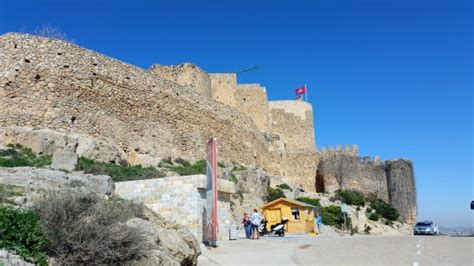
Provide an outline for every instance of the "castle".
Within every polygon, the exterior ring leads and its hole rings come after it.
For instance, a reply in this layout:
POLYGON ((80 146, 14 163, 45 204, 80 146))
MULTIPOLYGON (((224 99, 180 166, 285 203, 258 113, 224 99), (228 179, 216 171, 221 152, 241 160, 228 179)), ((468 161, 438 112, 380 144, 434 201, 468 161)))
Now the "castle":
MULTIPOLYGON (((208 73, 193 64, 170 66, 155 65, 145 70, 63 41, 28 35, 9 33, 0 36, 0 127, 23 126, 35 128, 45 128, 61 132, 78 132, 120 147, 129 164, 157 165, 161 159, 170 157, 197 160, 204 159, 203 148, 210 137, 217 137, 219 141, 219 159, 264 168, 270 175, 281 176, 293 184, 301 185, 308 191, 355 187, 354 182, 340 182, 335 186, 331 171, 319 172, 319 188, 317 180, 318 166, 337 151, 316 151, 312 105, 298 100, 268 101, 266 89, 259 84, 238 84, 236 73, 208 73)), ((408 192, 401 184, 396 188, 397 194, 392 195, 393 203, 397 197, 410 198, 411 203, 406 212, 402 211, 402 217, 411 221, 416 215, 416 200, 414 187, 408 192)), ((386 195, 387 200, 392 202, 387 181, 391 178, 386 174, 380 180, 375 192, 386 195)), ((338 149, 337 152, 357 157, 359 152, 354 149, 338 149)), ((360 186, 364 192, 374 192, 374 187, 360 186)), ((352 179, 349 174, 343 179, 352 179)))

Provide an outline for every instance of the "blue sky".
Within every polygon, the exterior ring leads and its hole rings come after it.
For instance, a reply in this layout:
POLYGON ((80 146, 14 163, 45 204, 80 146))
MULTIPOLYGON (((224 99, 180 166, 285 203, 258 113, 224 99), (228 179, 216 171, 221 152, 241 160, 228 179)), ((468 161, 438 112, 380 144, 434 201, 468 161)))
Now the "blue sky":
POLYGON ((444 226, 474 225, 474 212, 468 209, 469 202, 474 198, 472 145, 473 25, 473 9, 471 1, 452 0, 306 1, 100 1, 0 1, 0 33, 12 31, 29 31, 46 24, 57 26, 78 44, 135 65, 146 68, 155 63, 166 64, 193 62, 209 72, 235 71, 258 64, 259 70, 240 74, 239 82, 258 82, 266 87, 271 100, 293 98, 294 88, 307 83, 309 90, 309 101, 313 104, 317 145, 359 144, 361 155, 378 155, 383 159, 408 158, 414 161, 418 194, 419 219, 431 219, 444 226))

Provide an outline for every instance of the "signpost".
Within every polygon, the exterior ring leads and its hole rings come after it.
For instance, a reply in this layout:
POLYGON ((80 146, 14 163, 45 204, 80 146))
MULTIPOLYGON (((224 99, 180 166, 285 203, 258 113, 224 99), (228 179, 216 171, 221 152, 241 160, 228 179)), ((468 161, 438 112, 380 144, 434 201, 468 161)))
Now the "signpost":
POLYGON ((346 220, 346 216, 348 211, 347 208, 347 204, 345 203, 341 203, 341 213, 343 214, 344 220, 344 226, 343 230, 344 234, 347 229, 346 220))
POLYGON ((207 177, 206 182, 206 194, 205 219, 206 220, 202 222, 205 224, 205 232, 203 232, 204 237, 204 242, 208 245, 213 247, 217 247, 218 221, 218 213, 217 203, 218 199, 217 184, 217 139, 212 137, 207 144, 206 153, 206 173, 207 177))

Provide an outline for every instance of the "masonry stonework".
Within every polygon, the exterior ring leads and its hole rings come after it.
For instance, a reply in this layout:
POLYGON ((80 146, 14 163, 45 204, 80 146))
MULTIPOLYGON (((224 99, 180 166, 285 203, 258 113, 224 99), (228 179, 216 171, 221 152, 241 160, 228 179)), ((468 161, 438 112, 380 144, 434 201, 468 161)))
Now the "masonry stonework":
POLYGON ((316 184, 316 190, 319 192, 332 192, 339 189, 348 189, 357 190, 367 195, 375 195, 379 198, 389 203, 399 211, 401 217, 409 224, 413 225, 416 221, 416 192, 412 161, 403 159, 382 161, 377 157, 372 158, 368 157, 358 157, 358 146, 348 147, 340 147, 323 148, 320 153, 319 163, 317 167, 316 184))
POLYGON ((77 135, 101 143, 87 146, 114 147, 114 156, 103 160, 121 163, 125 157, 129 164, 156 166, 161 159, 172 157, 195 161, 205 158, 203 148, 211 137, 219 139, 219 159, 264 168, 269 175, 282 176, 309 191, 333 190, 339 188, 352 188, 368 192, 375 192, 381 197, 408 211, 401 210, 403 217, 416 217, 416 198, 413 173, 409 174, 411 165, 396 163, 390 164, 374 160, 369 162, 359 158, 356 149, 316 151, 312 106, 308 102, 296 100, 282 101, 268 101, 265 88, 255 84, 237 84, 236 73, 207 73, 195 65, 189 64, 166 66, 155 65, 147 71, 63 41, 28 35, 8 33, 0 36, 0 128, 21 127, 50 130, 69 135, 77 135), (341 178, 340 171, 335 167, 342 157, 353 171, 353 175, 341 178))
POLYGON ((269 104, 271 114, 272 128, 272 133, 278 135, 278 141, 273 142, 273 149, 277 150, 294 152, 297 151, 315 151, 315 142, 312 107, 308 102, 290 100, 288 101, 270 101, 269 104))
POLYGON ((267 96, 266 89, 258 84, 238 84, 237 89, 235 95, 237 105, 237 109, 241 112, 248 115, 253 121, 260 131, 266 133, 271 133, 271 121, 267 96))
POLYGON ((237 107, 235 97, 235 93, 237 86, 237 79, 236 74, 232 73, 211 73, 209 75, 211 83, 211 90, 212 98, 215 100, 235 108, 237 107))
POLYGON ((190 63, 186 63, 182 64, 170 66, 164 66, 156 64, 150 67, 148 71, 159 76, 168 80, 176 83, 181 86, 189 87, 189 88, 194 90, 198 93, 206 97, 211 98, 211 84, 210 79, 208 74, 196 65, 190 63))
MULTIPOLYGON (((196 237, 199 240, 203 239, 203 217, 206 201, 205 188, 206 190, 206 176, 202 175, 197 175, 193 176, 179 176, 153 179, 119 182, 115 182, 115 194, 120 197, 141 202, 165 218, 184 226, 190 230, 196 237)), ((228 234, 231 224, 236 223, 233 220, 230 205, 230 195, 235 192, 234 184, 230 181, 218 179, 218 218, 219 240, 228 239, 228 234)))
POLYGON ((154 74, 116 60, 62 41, 19 34, 4 34, 0 39, 0 127, 21 126, 50 129, 61 132, 74 132, 109 142, 120 147, 127 153, 133 151, 160 159, 170 157, 182 157, 189 160, 199 160, 204 158, 203 148, 210 137, 218 137, 220 159, 236 161, 248 165, 258 165, 268 160, 268 144, 264 137, 249 117, 221 103, 203 96, 188 88, 166 80, 154 74))

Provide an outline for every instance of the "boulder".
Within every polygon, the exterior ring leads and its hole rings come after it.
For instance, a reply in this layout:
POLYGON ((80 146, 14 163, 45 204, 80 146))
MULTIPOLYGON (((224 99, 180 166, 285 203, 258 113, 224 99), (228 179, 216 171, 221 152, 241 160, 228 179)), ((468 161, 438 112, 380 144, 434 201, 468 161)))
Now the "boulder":
POLYGON ((101 162, 110 162, 123 165, 127 164, 127 154, 121 149, 118 146, 84 136, 79 136, 78 145, 76 151, 75 151, 78 156, 101 162))
POLYGON ((78 162, 78 155, 75 153, 71 151, 65 150, 61 150, 57 149, 53 154, 52 159, 52 163, 51 168, 59 170, 63 170, 72 171, 76 169, 78 162))
POLYGON ((70 146, 73 150, 77 146, 78 136, 74 134, 67 134, 55 131, 48 129, 44 129, 36 130, 31 128, 23 127, 12 127, 10 128, 4 128, 4 134, 3 141, 5 145, 10 144, 19 144, 23 146, 31 149, 34 153, 39 154, 47 154, 51 155, 58 149, 63 149, 70 146))
POLYGON ((115 189, 111 177, 104 175, 97 175, 74 173, 67 173, 62 171, 27 167, 20 167, 10 168, 0 167, 0 184, 10 185, 27 188, 31 190, 40 191, 38 190, 55 191, 70 188, 85 191, 83 192, 97 193, 101 195, 113 195, 115 189))
POLYGON ((201 253, 198 242, 188 229, 173 222, 168 221, 163 218, 149 209, 145 209, 146 220, 138 218, 135 218, 127 221, 127 225, 144 231, 146 236, 146 240, 152 247, 151 253, 145 258, 139 260, 133 265, 197 265, 197 261, 198 257, 201 253))
POLYGON ((27 262, 20 256, 10 251, 4 250, 6 249, 0 249, 0 265, 22 266, 34 266, 34 264, 27 262))

